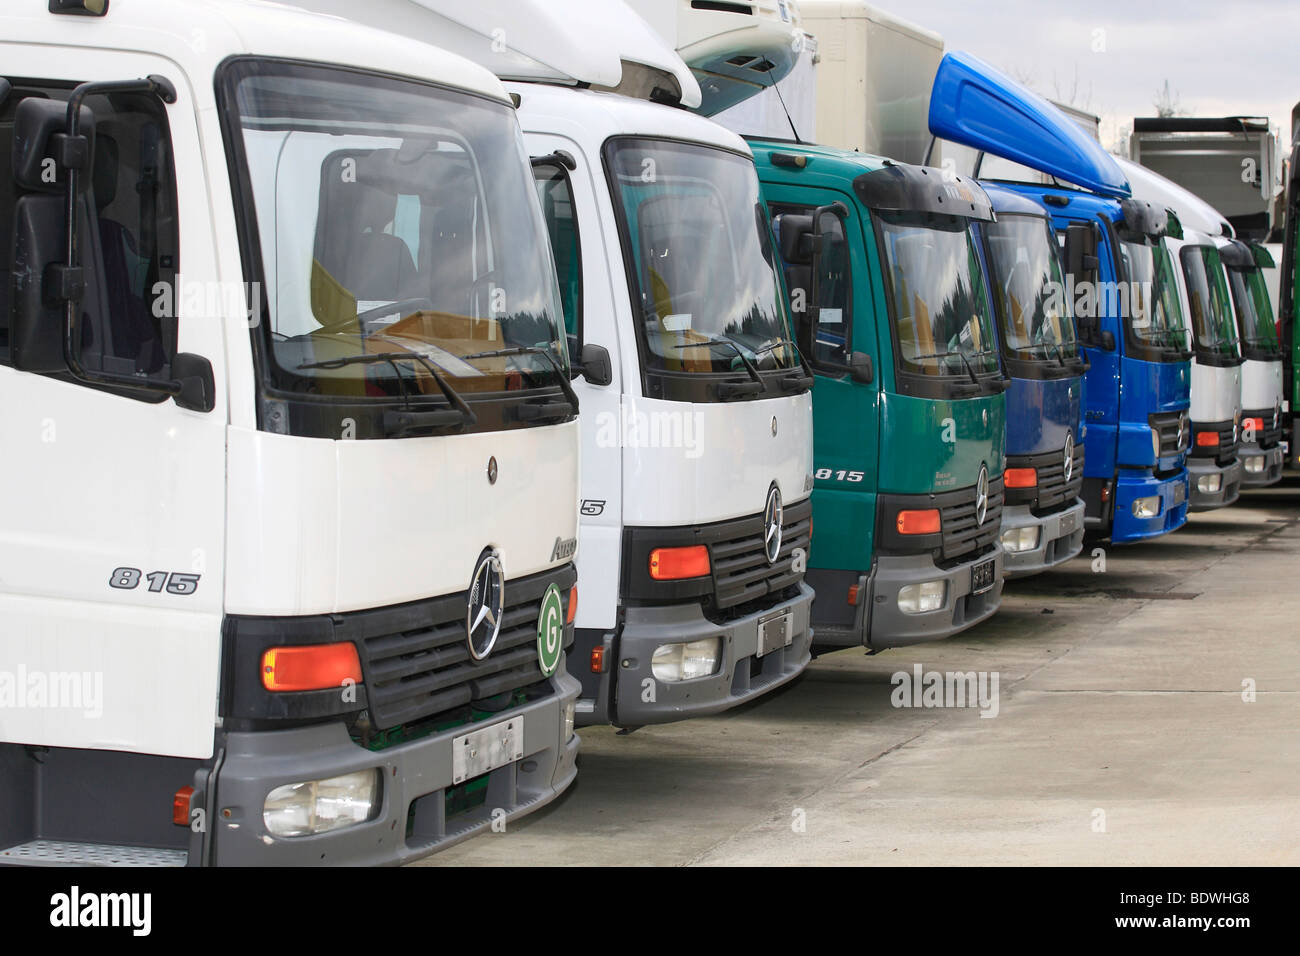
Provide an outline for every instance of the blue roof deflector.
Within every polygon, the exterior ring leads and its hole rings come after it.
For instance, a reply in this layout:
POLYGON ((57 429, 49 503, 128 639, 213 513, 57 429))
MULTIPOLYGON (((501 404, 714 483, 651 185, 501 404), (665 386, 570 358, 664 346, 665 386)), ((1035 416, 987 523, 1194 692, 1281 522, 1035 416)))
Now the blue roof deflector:
POLYGON ((1131 195, 1128 179, 1113 158, 1077 124, 1051 103, 972 55, 956 50, 945 55, 936 74, 930 99, 929 128, 933 135, 1011 160, 1102 195, 1117 198, 1131 195))

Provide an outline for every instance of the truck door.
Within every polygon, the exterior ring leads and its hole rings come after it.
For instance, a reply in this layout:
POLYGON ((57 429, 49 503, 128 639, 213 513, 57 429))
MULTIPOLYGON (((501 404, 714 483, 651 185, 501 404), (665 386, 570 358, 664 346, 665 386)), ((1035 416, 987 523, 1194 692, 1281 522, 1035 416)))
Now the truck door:
POLYGON ((213 233, 192 93, 176 64, 148 55, 13 47, 5 55, 13 87, 0 107, 0 360, 0 437, 6 452, 0 494, 0 740, 51 746, 120 750, 203 758, 212 753, 220 659, 225 511, 225 345, 213 233), (15 367, 15 348, 63 324, 63 309, 23 294, 51 261, 64 262, 64 170, 35 155, 35 165, 13 162, 15 141, 31 141, 43 104, 52 108, 45 129, 54 123, 76 82, 140 79, 155 73, 177 87, 173 105, 145 93, 91 94, 83 101, 92 150, 77 209, 82 270, 80 357, 84 368, 156 381, 178 376, 176 356, 184 351, 209 361, 215 381, 215 409, 189 411, 161 393, 92 385, 69 372, 57 347, 50 368, 27 372, 15 367))
POLYGON ((879 375, 852 375, 853 356, 869 357, 874 369, 879 355, 873 298, 874 289, 864 237, 865 224, 856 205, 847 197, 832 190, 770 186, 763 189, 773 221, 797 344, 814 370, 814 506, 818 521, 809 563, 818 568, 864 571, 871 567, 878 474, 880 394, 879 375), (796 220, 811 227, 822 243, 815 276, 808 255, 795 246, 795 230, 789 228, 796 220), (842 213, 823 212, 812 222, 814 210, 839 202, 842 213))
POLYGON ((603 177, 598 160, 594 170, 577 144, 562 136, 529 133, 526 140, 534 159, 534 175, 556 262, 571 360, 577 363, 585 346, 598 345, 609 352, 612 380, 605 385, 594 384, 589 375, 580 376, 572 383, 579 397, 581 421, 581 490, 578 565, 579 575, 579 603, 575 625, 579 629, 613 630, 617 616, 622 534, 622 441, 627 429, 622 410, 621 368, 614 298, 606 262, 605 238, 595 188, 603 177))

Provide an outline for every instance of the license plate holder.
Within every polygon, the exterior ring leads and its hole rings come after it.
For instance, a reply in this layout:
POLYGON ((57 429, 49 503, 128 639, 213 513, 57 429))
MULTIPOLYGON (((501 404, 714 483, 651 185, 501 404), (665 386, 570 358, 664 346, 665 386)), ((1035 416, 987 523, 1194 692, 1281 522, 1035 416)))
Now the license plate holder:
POLYGON ((793 611, 787 610, 760 619, 758 623, 758 647, 756 656, 762 657, 773 651, 791 645, 793 638, 793 611))
POLYGON ((976 596, 992 589, 995 583, 995 567, 996 563, 993 558, 973 566, 971 570, 971 593, 976 596))
POLYGON ((520 759, 523 755, 523 716, 518 716, 498 721, 490 725, 456 737, 452 740, 453 774, 453 783, 457 785, 520 759))
POLYGON ((1174 507, 1181 505, 1186 499, 1186 486, 1183 482, 1179 482, 1174 485, 1172 493, 1172 502, 1171 506, 1174 507))

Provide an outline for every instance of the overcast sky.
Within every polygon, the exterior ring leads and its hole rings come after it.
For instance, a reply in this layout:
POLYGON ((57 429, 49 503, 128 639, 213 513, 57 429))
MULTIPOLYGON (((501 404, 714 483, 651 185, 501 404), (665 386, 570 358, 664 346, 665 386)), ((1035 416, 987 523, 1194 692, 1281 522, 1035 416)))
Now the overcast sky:
POLYGON ((981 57, 1051 99, 1061 100, 1102 116, 1102 143, 1113 149, 1119 128, 1130 126, 1134 116, 1155 116, 1154 100, 1167 79, 1184 113, 1197 116, 1266 115, 1288 140, 1291 108, 1300 100, 1300 1, 1288 0, 1182 0, 1176 3, 1106 0, 1067 4, 1045 0, 1000 0, 995 4, 959 0, 873 0, 881 9, 943 35, 946 49, 963 49, 981 57))

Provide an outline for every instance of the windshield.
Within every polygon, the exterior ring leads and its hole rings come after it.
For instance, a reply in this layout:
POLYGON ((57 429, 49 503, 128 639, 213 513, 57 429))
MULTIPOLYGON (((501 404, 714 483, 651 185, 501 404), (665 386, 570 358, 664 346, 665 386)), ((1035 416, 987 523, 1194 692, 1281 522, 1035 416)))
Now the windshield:
POLYGON ((256 214, 267 312, 260 323, 270 357, 268 372, 274 388, 358 400, 445 396, 439 377, 458 394, 507 392, 558 384, 568 365, 554 271, 518 123, 507 105, 414 82, 303 65, 241 61, 234 64, 234 99, 256 214))
POLYGON ((1273 352, 1278 351, 1278 342, 1271 304, 1261 271, 1257 269, 1250 270, 1228 269, 1228 275, 1241 343, 1248 348, 1273 352))
POLYGON ((1053 361, 1078 355, 1073 321, 1067 311, 1063 277, 1053 235, 1046 220, 1030 216, 1007 215, 983 227, 988 251, 990 278, 1005 352, 1010 359, 1053 361))
POLYGON ((1191 322, 1197 348, 1202 351, 1235 354, 1237 334, 1222 262, 1216 249, 1205 246, 1186 246, 1180 254, 1186 283, 1191 322))
POLYGON ((759 371, 792 367, 798 362, 790 336, 779 287, 768 222, 759 198, 759 184, 752 160, 721 149, 647 139, 616 139, 607 146, 606 159, 621 220, 622 236, 640 321, 645 370, 669 373, 746 373, 746 362, 759 371))
POLYGON ((1129 332, 1141 343, 1157 347, 1182 350, 1186 348, 1186 327, 1179 300, 1171 257, 1162 240, 1158 246, 1122 238, 1119 245, 1127 286, 1128 308, 1127 319, 1129 332))
POLYGON ((999 366, 985 286, 975 246, 966 220, 960 217, 876 211, 879 230, 901 370, 931 376, 962 376, 998 371, 999 366))

